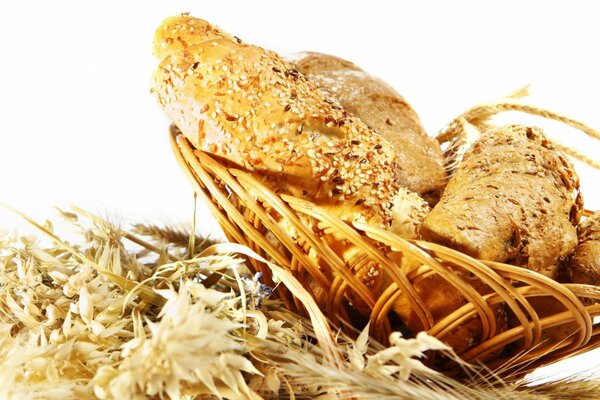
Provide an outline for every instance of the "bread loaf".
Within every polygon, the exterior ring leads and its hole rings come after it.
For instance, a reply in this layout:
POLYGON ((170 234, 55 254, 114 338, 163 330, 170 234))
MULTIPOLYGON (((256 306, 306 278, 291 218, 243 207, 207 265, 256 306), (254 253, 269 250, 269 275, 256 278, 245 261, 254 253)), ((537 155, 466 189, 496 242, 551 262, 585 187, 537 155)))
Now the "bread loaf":
POLYGON ((569 255, 577 244, 576 226, 579 218, 580 198, 578 193, 579 181, 570 162, 547 140, 540 129, 520 126, 507 126, 485 132, 466 153, 463 160, 445 189, 441 199, 426 218, 420 229, 421 235, 427 240, 446 245, 480 259, 511 263, 554 277, 559 261, 569 255))
POLYGON ((385 82, 370 75, 354 64, 338 57, 314 52, 304 52, 286 57, 298 70, 319 86, 326 96, 340 103, 344 109, 374 128, 392 145, 399 159, 398 172, 400 185, 420 195, 431 204, 436 203, 446 182, 441 151, 438 143, 426 133, 417 114, 404 98, 385 82))
POLYGON ((392 147, 376 131, 329 99, 310 81, 275 53, 247 44, 202 20, 185 15, 166 19, 156 32, 153 51, 161 63, 154 76, 153 91, 167 114, 196 149, 205 151, 231 165, 251 172, 276 192, 289 194, 310 200, 345 220, 359 219, 387 228, 391 221, 392 200, 398 189, 398 159, 392 147))

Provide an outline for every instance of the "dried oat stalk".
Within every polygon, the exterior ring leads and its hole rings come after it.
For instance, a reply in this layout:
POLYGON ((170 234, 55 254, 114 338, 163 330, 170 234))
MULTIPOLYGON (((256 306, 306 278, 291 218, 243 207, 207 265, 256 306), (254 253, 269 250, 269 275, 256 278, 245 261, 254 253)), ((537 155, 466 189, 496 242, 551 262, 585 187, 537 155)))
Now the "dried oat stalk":
MULTIPOLYGON (((62 241, 50 223, 36 226, 54 241, 52 246, 43 245, 34 237, 4 234, 0 239, 0 382, 12 382, 0 385, 0 399, 61 399, 68 398, 141 399, 145 398, 192 399, 208 396, 237 399, 286 398, 429 398, 492 399, 496 398, 543 399, 564 398, 595 399, 599 384, 593 380, 560 381, 535 387, 504 383, 493 377, 477 375, 474 368, 472 381, 461 383, 429 369, 421 362, 428 350, 445 350, 445 345, 423 334, 409 340, 394 334, 387 349, 369 339, 366 328, 355 341, 343 335, 325 338, 329 329, 313 309, 310 321, 281 308, 280 303, 267 299, 271 290, 260 283, 259 277, 250 277, 238 252, 253 258, 256 254, 239 246, 218 245, 206 249, 194 258, 181 258, 187 249, 182 236, 170 242, 167 228, 135 229, 136 234, 81 210, 61 211, 62 219, 81 232, 81 241, 75 245, 62 241)), ((273 265, 275 276, 302 296, 291 275, 273 265)))

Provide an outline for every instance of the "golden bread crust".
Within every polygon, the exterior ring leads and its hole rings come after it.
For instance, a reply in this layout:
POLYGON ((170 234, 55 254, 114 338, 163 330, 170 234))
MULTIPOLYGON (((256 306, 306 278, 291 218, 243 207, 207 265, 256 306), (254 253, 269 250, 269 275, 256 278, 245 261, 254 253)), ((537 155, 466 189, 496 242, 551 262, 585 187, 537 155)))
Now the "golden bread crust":
MULTIPOLYGON (((464 296, 446 280, 437 274, 432 274, 413 284, 415 289, 431 312, 436 323, 440 321, 467 303, 464 296)), ((480 318, 472 318, 440 338, 444 342, 453 348, 457 354, 463 353, 481 342, 483 327, 480 318)), ((394 310, 400 317, 410 331, 416 333, 424 329, 420 320, 412 308, 407 296, 403 294, 394 305, 394 310)), ((453 270, 459 277, 464 280, 479 293, 483 295, 492 292, 491 288, 473 275, 461 270, 453 270)), ((507 329, 507 316, 504 306, 496 305, 492 307, 496 320, 496 327, 498 333, 507 329)), ((493 359, 494 354, 488 356, 493 359)))
POLYGON ((572 165, 546 138, 540 129, 520 126, 506 126, 485 132, 471 147, 448 184, 439 202, 426 218, 420 229, 421 234, 425 239, 452 247, 476 258, 509 263, 531 269, 555 277, 557 263, 572 252, 577 243, 576 226, 578 219, 580 198, 578 194, 579 182, 572 165))
POLYGON ((217 28, 206 28, 208 23, 188 16, 179 16, 172 33, 173 20, 169 19, 158 29, 154 48, 158 57, 166 55, 155 74, 153 90, 167 114, 196 148, 253 173, 276 191, 304 198, 328 209, 336 215, 347 220, 361 219, 387 227, 391 220, 392 199, 398 188, 398 160, 393 149, 378 133, 325 97, 314 84, 274 53, 223 35, 217 28), (195 26, 192 35, 185 27, 195 26))
POLYGON ((426 133, 417 114, 404 98, 384 81, 370 75, 354 64, 338 57, 314 52, 304 52, 289 57, 298 70, 316 83, 327 96, 341 104, 344 109, 376 129, 394 149, 399 159, 398 172, 401 186, 419 194, 432 205, 437 201, 446 182, 446 174, 444 170, 442 154, 438 143, 426 133))

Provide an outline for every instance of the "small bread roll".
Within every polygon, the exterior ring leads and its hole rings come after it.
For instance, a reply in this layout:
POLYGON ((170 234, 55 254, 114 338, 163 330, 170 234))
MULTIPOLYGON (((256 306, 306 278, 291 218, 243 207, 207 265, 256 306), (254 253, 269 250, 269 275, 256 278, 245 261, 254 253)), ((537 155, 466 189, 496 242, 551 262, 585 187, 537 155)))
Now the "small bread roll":
POLYGON ((507 126, 484 132, 469 150, 445 189, 440 201, 428 215, 420 228, 420 233, 424 239, 446 245, 480 259, 502 262, 507 262, 533 270, 554 278, 559 262, 573 251, 577 243, 576 226, 579 218, 580 198, 578 193, 579 181, 571 163, 546 138, 540 129, 520 126, 507 126))
MULTIPOLYGON (((444 191, 439 202, 428 215, 419 230, 424 239, 451 247, 480 259, 510 263, 528 268, 555 278, 558 262, 572 251, 576 243, 575 226, 578 216, 579 198, 577 193, 578 179, 570 162, 554 148, 539 129, 519 126, 507 126, 484 132, 467 152, 444 191)), ((427 300, 429 307, 442 318, 452 312, 465 301, 447 282, 438 284, 426 278, 421 285, 436 288, 430 296, 438 300, 427 300)), ((459 353, 477 341, 481 326, 479 320, 473 320, 466 326, 460 327, 446 339, 459 353)), ((546 311, 560 306, 551 297, 532 300, 542 317, 546 311)), ((562 327, 544 331, 544 338, 563 338, 567 329, 562 327)), ((497 321, 506 321, 506 309, 502 306, 496 306, 497 314, 505 316, 497 321)), ((480 293, 488 293, 490 288, 473 285, 480 293)), ((508 325, 504 322, 499 328, 504 329, 508 325)))
POLYGON ((304 52, 286 57, 302 73, 318 85, 321 90, 330 98, 340 103, 344 109, 376 129, 393 147, 399 159, 398 172, 401 186, 419 194, 432 205, 437 201, 446 181, 442 155, 438 142, 427 135, 417 114, 404 98, 389 85, 380 79, 373 77, 351 62, 334 56, 313 52, 304 52))
POLYGON ((392 200, 398 189, 398 159, 391 145, 373 129, 324 96, 315 85, 275 53, 244 43, 202 20, 185 15, 166 19, 155 34, 154 51, 161 64, 154 75, 153 91, 167 114, 196 149, 207 152, 232 166, 249 171, 276 192, 288 194, 309 200, 345 220, 362 220, 378 226, 389 227, 392 216, 392 200))
POLYGON ((568 278, 571 282, 595 285, 600 285, 600 212, 596 212, 579 225, 577 231, 579 243, 570 258, 566 264, 565 271, 568 278))

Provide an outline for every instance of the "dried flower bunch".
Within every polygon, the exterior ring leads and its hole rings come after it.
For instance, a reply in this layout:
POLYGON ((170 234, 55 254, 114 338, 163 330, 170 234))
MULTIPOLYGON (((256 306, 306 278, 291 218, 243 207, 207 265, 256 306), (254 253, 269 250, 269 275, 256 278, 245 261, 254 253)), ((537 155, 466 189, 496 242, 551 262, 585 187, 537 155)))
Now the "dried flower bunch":
MULTIPOLYGON (((267 298, 271 289, 260 283, 260 276, 249 276, 242 257, 235 255, 241 251, 253 256, 250 250, 227 244, 211 245, 180 230, 142 225, 135 226, 131 232, 81 210, 61 212, 61 218, 80 235, 77 243, 65 242, 55 233, 52 222, 41 225, 32 222, 54 242, 47 246, 35 237, 3 234, 0 238, 0 380, 0 397, 7 399, 55 399, 78 398, 120 399, 162 398, 169 399, 226 398, 399 398, 517 398, 546 399, 558 398, 554 391, 560 386, 560 394, 580 399, 593 398, 599 387, 597 381, 563 381, 536 387, 503 382, 492 376, 482 377, 473 370, 473 379, 461 383, 428 368, 421 360, 429 350, 448 351, 445 345, 424 333, 411 340, 393 332, 388 349, 370 340, 366 328, 353 340, 341 333, 331 338, 329 351, 317 342, 319 331, 330 329, 319 325, 324 320, 313 317, 311 322, 283 308, 279 302, 267 298)), ((293 286, 293 278, 283 270, 275 270, 282 284, 293 286)))

